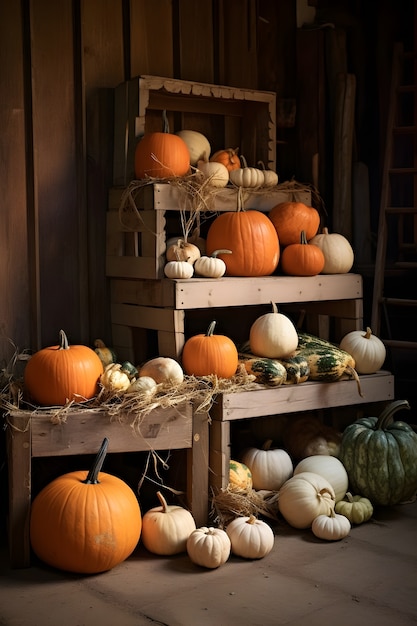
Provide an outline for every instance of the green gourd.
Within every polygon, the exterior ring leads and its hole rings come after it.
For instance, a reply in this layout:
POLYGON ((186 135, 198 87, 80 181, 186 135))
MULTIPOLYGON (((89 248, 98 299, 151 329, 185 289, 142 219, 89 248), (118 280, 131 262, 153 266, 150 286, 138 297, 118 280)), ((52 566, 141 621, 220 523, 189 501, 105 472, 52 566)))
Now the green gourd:
POLYGON ((394 421, 393 416, 399 409, 410 409, 409 403, 405 400, 398 400, 387 405, 379 417, 364 417, 347 426, 343 433, 339 454, 339 458, 344 465, 348 474, 350 487, 352 491, 368 498, 374 505, 394 505, 408 500, 415 495, 417 488, 417 434, 410 425, 402 421, 394 421))

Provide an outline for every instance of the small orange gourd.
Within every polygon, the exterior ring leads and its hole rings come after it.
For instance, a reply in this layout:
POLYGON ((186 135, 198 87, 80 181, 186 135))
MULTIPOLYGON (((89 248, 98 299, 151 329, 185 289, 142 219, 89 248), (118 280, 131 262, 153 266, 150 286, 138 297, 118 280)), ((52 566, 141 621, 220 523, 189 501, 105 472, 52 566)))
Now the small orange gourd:
POLYGON ((239 148, 234 149, 230 148, 227 148, 216 151, 210 158, 210 162, 217 162, 221 163, 226 167, 229 172, 235 170, 240 169, 241 165, 240 159, 237 153, 239 148))
POLYGON ((228 337, 223 335, 215 335, 214 330, 216 322, 212 321, 206 333, 193 336, 186 341, 183 349, 182 358, 182 362, 184 370, 188 375, 201 376, 215 375, 222 378, 231 378, 236 372, 238 365, 238 352, 236 347, 232 340, 228 337))
POLYGON ((320 273, 323 269, 325 262, 324 254, 320 248, 313 244, 309 244, 307 240, 305 231, 301 231, 301 234, 299 243, 290 244, 284 248, 281 257, 281 267, 284 274, 295 276, 314 276, 320 273))

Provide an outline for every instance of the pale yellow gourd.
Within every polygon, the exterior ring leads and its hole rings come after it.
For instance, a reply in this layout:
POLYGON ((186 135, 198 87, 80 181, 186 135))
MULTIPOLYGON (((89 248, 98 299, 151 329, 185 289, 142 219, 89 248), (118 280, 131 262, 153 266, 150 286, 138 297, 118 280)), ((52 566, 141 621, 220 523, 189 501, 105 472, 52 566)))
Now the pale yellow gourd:
POLYGON ((298 335, 295 327, 293 323, 286 315, 279 313, 275 303, 272 303, 272 312, 262 315, 255 320, 250 329, 250 335, 249 339, 251 352, 255 355, 274 359, 287 358, 295 351, 298 345, 298 335))
POLYGON ((156 357, 149 360, 142 365, 139 369, 139 377, 148 376, 154 379, 157 384, 161 384, 173 386, 181 384, 184 379, 184 374, 181 365, 175 360, 170 357, 156 357))
POLYGON ((329 515, 334 508, 335 502, 335 496, 334 489, 326 479, 319 475, 311 472, 300 472, 292 477, 284 483, 279 492, 278 504, 279 510, 282 515, 289 524, 295 528, 302 529, 309 528, 315 518, 319 515, 329 515))
POLYGON ((121 371, 121 367, 122 367, 120 363, 110 363, 105 367, 104 371, 100 377, 100 382, 106 391, 113 393, 124 393, 129 387, 131 382, 129 376, 125 372, 121 371))
POLYGON ((370 520, 373 514, 373 506, 370 500, 360 495, 353 495, 349 492, 347 492, 345 498, 336 503, 335 508, 335 512, 345 516, 352 524, 360 524, 370 520))
POLYGON ((274 535, 270 526, 265 522, 256 518, 255 516, 251 515, 236 518, 230 522, 226 528, 226 531, 230 539, 232 551, 235 555, 248 559, 259 559, 265 557, 272 549, 274 545, 274 535))
POLYGON ((263 187, 273 187, 278 185, 279 179, 278 174, 274 171, 266 168, 263 162, 264 161, 258 161, 257 165, 260 166, 261 171, 263 172, 264 178, 263 187))
POLYGON ((162 506, 155 507, 147 511, 144 515, 142 521, 142 528, 141 539, 146 549, 155 554, 164 555, 172 555, 187 551, 186 550, 187 541, 190 535, 196 528, 195 520, 190 512, 184 508, 176 505, 168 505, 162 494, 158 491, 157 496, 162 506))
POLYGON ((328 455, 312 455, 301 460, 294 468, 294 475, 304 472, 310 472, 318 474, 327 480, 334 489, 336 502, 344 498, 348 488, 348 475, 344 466, 338 458, 328 455))
POLYGON ((197 275, 208 278, 220 278, 226 273, 226 264, 222 259, 218 258, 218 254, 231 254, 231 250, 222 249, 214 251, 209 257, 204 255, 197 259, 194 265, 194 270, 197 275))
POLYGON ((351 529, 351 525, 348 519, 343 515, 335 513, 332 509, 328 515, 321 514, 315 518, 312 523, 312 532, 317 537, 329 541, 336 541, 345 538, 349 533, 351 529))
POLYGON ((169 246, 166 251, 166 261, 185 261, 194 266, 195 261, 201 256, 200 249, 194 244, 189 242, 182 238, 179 238, 176 243, 169 246))
POLYGON ((232 182, 237 186, 245 188, 254 188, 261 187, 264 183, 264 175, 263 171, 257 168, 252 167, 248 167, 245 159, 242 155, 240 158, 242 162, 243 167, 229 172, 229 177, 231 182, 232 182))
POLYGON ((272 440, 267 440, 264 444, 262 448, 251 447, 243 451, 242 456, 242 462, 249 468, 252 475, 253 488, 257 490, 267 490, 278 491, 281 487, 293 474, 293 464, 290 456, 284 449, 271 447, 272 440))
POLYGON ((187 130, 181 130, 175 133, 178 136, 184 141, 188 149, 190 156, 190 164, 195 166, 199 160, 208 160, 211 153, 211 146, 206 136, 197 131, 185 129, 187 130))
POLYGON ((197 169, 201 174, 204 180, 206 180, 208 185, 217 188, 225 188, 229 181, 229 172, 226 166, 220 162, 212 161, 202 161, 202 160, 197 163, 197 169))
POLYGON ((225 530, 213 527, 200 527, 195 530, 189 535, 186 546, 188 555, 192 562, 203 567, 214 569, 219 567, 225 563, 229 558, 231 551, 231 541, 225 530))
POLYGON ((125 393, 133 393, 150 398, 156 393, 158 386, 155 380, 148 376, 140 376, 133 380, 125 393))
POLYGON ((323 253, 325 261, 321 274, 339 274, 348 273, 353 266, 354 258, 354 253, 351 244, 343 235, 336 233, 329 233, 328 228, 324 227, 321 234, 316 234, 313 238, 309 240, 309 244, 313 244, 320 248, 323 253))

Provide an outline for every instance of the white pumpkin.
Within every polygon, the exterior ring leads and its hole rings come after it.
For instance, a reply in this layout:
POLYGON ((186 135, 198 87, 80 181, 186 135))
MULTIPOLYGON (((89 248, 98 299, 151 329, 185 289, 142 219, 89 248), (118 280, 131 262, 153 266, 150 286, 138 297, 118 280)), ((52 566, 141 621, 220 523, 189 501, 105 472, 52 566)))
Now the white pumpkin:
POLYGON ((332 486, 334 490, 336 503, 344 498, 347 492, 349 479, 347 472, 342 462, 334 456, 326 455, 312 455, 301 460, 294 468, 294 475, 304 472, 310 472, 318 474, 326 479, 332 486))
POLYGON ((386 349, 384 343, 377 337, 373 334, 371 328, 367 327, 366 331, 352 331, 346 334, 342 339, 340 343, 340 348, 344 350, 354 358, 356 371, 360 374, 369 374, 374 373, 382 367, 386 358, 386 349))
POLYGON ((192 277, 194 273, 194 269, 193 265, 188 262, 184 260, 185 261, 169 261, 165 264, 164 269, 164 273, 167 278, 174 279, 188 279, 192 277))
POLYGON ((224 164, 219 162, 203 161, 198 161, 197 166, 198 170, 202 173, 203 179, 207 179, 209 184, 214 187, 223 188, 228 184, 229 180, 229 172, 224 164))
POLYGON ((145 362, 139 369, 139 376, 148 376, 152 378, 159 384, 177 385, 182 383, 184 379, 184 374, 181 365, 175 360, 169 357, 156 357, 145 362))
POLYGON ((316 537, 330 541, 337 541, 347 536, 351 529, 350 521, 343 515, 331 511, 329 515, 320 515, 315 518, 312 523, 312 531, 316 537))
POLYGON ((296 349, 298 345, 298 335, 295 327, 293 323, 286 315, 279 313, 276 304, 272 302, 272 313, 266 313, 255 320, 251 327, 249 340, 251 352, 258 356, 276 359, 285 358, 291 355, 296 349))
POLYGON ((211 151, 211 146, 206 136, 197 131, 189 130, 182 130, 175 133, 186 143, 190 156, 190 164, 195 166, 199 160, 209 161, 211 151))
POLYGON ((263 161, 258 161, 258 164, 264 175, 264 179, 263 186, 266 187, 274 187, 278 185, 279 179, 278 175, 275 171, 268 169, 266 169, 264 164, 263 161))
POLYGON ((284 449, 278 448, 275 449, 271 448, 272 440, 267 440, 262 448, 251 447, 245 450, 242 454, 242 462, 251 470, 253 488, 257 490, 264 490, 279 491, 284 482, 293 475, 293 464, 290 456, 284 449))
POLYGON ((187 551, 186 550, 187 541, 190 535, 196 528, 195 521, 191 513, 184 508, 176 505, 168 505, 165 499, 161 493, 157 491, 157 496, 162 506, 155 507, 147 511, 143 516, 142 523, 141 539, 146 549, 155 554, 162 555, 172 555, 187 551))
POLYGON ((222 249, 214 251, 209 257, 204 255, 197 259, 194 265, 195 272, 200 276, 208 278, 220 278, 226 273, 226 265, 223 259, 217 258, 217 254, 231 254, 231 250, 222 249))
POLYGON ((329 515, 334 508, 335 504, 335 495, 334 490, 330 483, 324 478, 318 474, 310 472, 300 472, 287 480, 279 491, 278 504, 279 511, 287 522, 295 528, 304 529, 311 527, 313 520, 319 515, 329 515))
POLYGON ((270 526, 252 515, 237 518, 231 521, 225 529, 231 541, 232 552, 238 556, 249 559, 260 559, 267 555, 272 549, 274 545, 274 535, 270 526))
POLYGON ((354 253, 351 244, 343 235, 336 233, 329 233, 328 228, 323 228, 322 233, 316 235, 307 243, 313 244, 320 248, 323 253, 325 260, 325 264, 321 274, 339 274, 348 273, 353 266, 354 258, 354 253))
POLYGON ((203 567, 214 569, 224 564, 229 558, 231 550, 231 541, 225 530, 213 527, 200 527, 193 531, 188 538, 186 546, 188 555, 192 562, 203 567))
POLYGON ((125 393, 133 393, 137 394, 141 396, 152 397, 156 393, 158 386, 155 380, 148 376, 140 376, 133 380, 125 393))
POLYGON ((229 171, 229 177, 231 181, 236 185, 240 187, 247 188, 252 188, 261 187, 264 183, 264 175, 263 171, 257 168, 252 167, 248 167, 245 158, 241 156, 243 167, 233 170, 229 171))

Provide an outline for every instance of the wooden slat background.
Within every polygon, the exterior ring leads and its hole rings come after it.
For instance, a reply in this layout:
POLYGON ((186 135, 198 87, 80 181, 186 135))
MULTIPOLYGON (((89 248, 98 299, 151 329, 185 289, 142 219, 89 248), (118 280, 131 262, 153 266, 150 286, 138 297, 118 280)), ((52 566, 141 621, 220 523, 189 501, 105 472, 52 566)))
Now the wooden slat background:
MULTIPOLYGON (((309 165, 314 151, 322 150, 324 141, 315 111, 320 117, 326 109, 321 99, 326 97, 324 81, 312 94, 312 107, 309 115, 307 61, 311 53, 307 46, 297 48, 296 7, 295 0, 204 0, 45 0, 22 0, 18 2, 0 1, 0 200, 0 361, 2 369, 14 351, 9 339, 21 349, 36 349, 56 342, 61 327, 67 332, 71 343, 91 343, 97 337, 107 337, 110 331, 107 281, 105 277, 105 218, 108 190, 112 181, 113 89, 119 84, 142 73, 276 92, 280 108, 277 159, 281 180, 293 177, 310 183, 309 165), (281 104, 296 103, 297 94, 303 94, 303 106, 296 104, 303 116, 286 119, 281 104)), ((393 40, 410 37, 414 1, 406 0, 398 9, 394 0, 384 0, 383 5, 390 10, 370 15, 369 3, 364 0, 353 4, 351 21, 327 11, 326 20, 336 19, 366 45, 376 88, 387 83, 388 62, 377 64, 374 42, 384 42, 388 48, 393 40)), ((364 162, 369 154, 378 159, 377 147, 385 120, 378 118, 374 130, 378 134, 370 149, 359 141, 359 158, 364 162)), ((325 70, 324 49, 316 59, 318 72, 325 70)), ((341 1, 330 3, 316 1, 309 4, 339 6, 346 10, 346 3, 341 1)), ((368 84, 358 62, 358 86, 368 84)), ((377 184, 379 165, 374 159, 370 169, 377 184)), ((362 110, 368 99, 360 92, 362 110)), ((378 207, 378 190, 373 200, 373 207, 378 207)))

